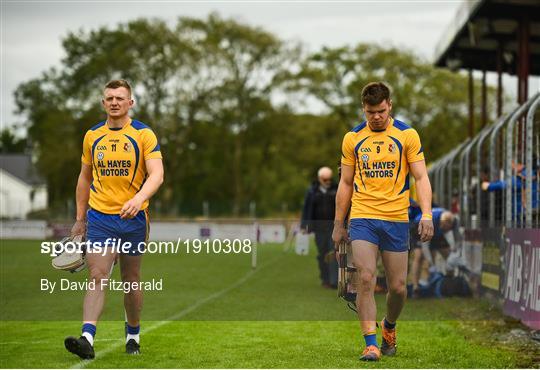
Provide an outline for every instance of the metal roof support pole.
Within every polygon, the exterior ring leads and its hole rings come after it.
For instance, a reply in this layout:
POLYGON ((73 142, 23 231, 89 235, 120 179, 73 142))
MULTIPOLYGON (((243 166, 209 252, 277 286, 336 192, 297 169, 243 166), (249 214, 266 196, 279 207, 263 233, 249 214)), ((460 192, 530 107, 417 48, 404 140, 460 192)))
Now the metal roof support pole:
POLYGON ((474 134, 474 84, 473 73, 471 69, 469 69, 468 74, 468 88, 469 110, 469 119, 468 134, 469 138, 472 138, 474 134))
POLYGON ((532 180, 535 175, 533 172, 533 132, 534 116, 540 104, 540 94, 534 100, 528 112, 526 122, 526 142, 525 146, 526 150, 526 201, 525 224, 527 228, 532 228, 532 208, 533 204, 532 193, 532 180))
POLYGON ((530 65, 529 66, 530 50, 530 24, 528 16, 526 14, 518 24, 518 95, 518 103, 522 104, 527 100, 528 94, 528 81, 530 65))
POLYGON ((487 94, 486 73, 486 69, 484 68, 482 72, 482 79, 481 100, 482 98, 481 105, 481 128, 484 128, 487 124, 487 94))
POLYGON ((497 51, 497 117, 502 116, 503 105, 503 101, 502 97, 503 93, 502 79, 503 47, 501 42, 499 41, 497 51))

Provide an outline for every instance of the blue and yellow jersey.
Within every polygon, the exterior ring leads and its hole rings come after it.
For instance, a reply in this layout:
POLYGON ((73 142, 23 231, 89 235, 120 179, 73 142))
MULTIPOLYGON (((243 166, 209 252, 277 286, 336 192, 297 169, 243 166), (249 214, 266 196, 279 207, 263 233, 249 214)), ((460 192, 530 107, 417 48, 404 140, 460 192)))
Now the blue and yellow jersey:
MULTIPOLYGON (((90 207, 100 212, 108 214, 119 214, 124 203, 131 199, 141 188, 147 176, 145 161, 149 159, 162 158, 159 145, 156 136, 148 126, 136 120, 132 120, 127 124, 119 129, 109 128, 105 121, 100 123, 88 130, 84 138, 83 144, 82 163, 92 167, 93 181, 90 187, 90 196, 89 203, 90 207)), ((142 206, 141 210, 148 208, 148 200, 142 206)))
POLYGON ((341 164, 355 167, 350 219, 351 218, 368 218, 392 221, 408 221, 409 191, 409 163, 424 160, 423 149, 417 132, 405 123, 391 118, 387 128, 382 131, 373 131, 366 122, 359 125, 345 135, 342 145, 342 157, 341 164))

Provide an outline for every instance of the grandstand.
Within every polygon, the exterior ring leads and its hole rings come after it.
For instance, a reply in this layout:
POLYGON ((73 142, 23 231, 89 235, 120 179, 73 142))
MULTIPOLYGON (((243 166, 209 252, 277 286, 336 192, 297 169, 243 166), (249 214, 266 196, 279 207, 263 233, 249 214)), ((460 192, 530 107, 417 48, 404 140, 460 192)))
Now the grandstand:
POLYGON ((469 79, 469 139, 431 165, 429 172, 436 202, 450 209, 453 197, 459 195, 459 213, 464 233, 469 267, 481 275, 481 293, 502 302, 505 313, 520 319, 532 328, 540 329, 540 233, 538 184, 540 157, 540 92, 528 92, 529 75, 540 75, 540 4, 536 1, 499 1, 479 0, 464 3, 456 19, 437 49, 436 65, 454 69, 479 70, 483 72, 482 99, 482 120, 480 130, 474 134, 474 118, 473 85, 469 79), (486 121, 487 116, 485 74, 489 71, 497 73, 497 119, 490 126, 486 121), (506 114, 502 114, 502 75, 504 71, 517 77, 517 104, 506 114))

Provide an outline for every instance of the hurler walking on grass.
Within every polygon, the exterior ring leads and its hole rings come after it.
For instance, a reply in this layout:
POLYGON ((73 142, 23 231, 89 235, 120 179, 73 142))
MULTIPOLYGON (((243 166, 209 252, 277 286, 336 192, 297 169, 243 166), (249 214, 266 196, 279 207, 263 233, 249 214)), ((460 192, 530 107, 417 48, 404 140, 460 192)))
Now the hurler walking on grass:
MULTIPOLYGON (((65 340, 66 349, 84 359, 94 359, 94 337, 96 333, 96 325, 104 306, 106 282, 114 262, 119 256, 122 281, 137 284, 140 280, 140 270, 144 243, 148 238, 149 222, 147 209, 150 197, 157 191, 163 181, 163 169, 161 152, 156 136, 150 128, 143 123, 130 118, 129 111, 134 104, 130 85, 124 80, 113 80, 106 84, 103 93, 102 103, 108 118, 88 130, 84 138, 81 170, 76 188, 77 218, 71 232, 72 236, 85 234, 91 246, 98 243, 102 246, 110 239, 131 244, 131 248, 123 254, 108 248, 107 253, 92 253, 88 249, 86 255, 90 280, 95 282, 95 288, 87 290, 83 305, 83 318, 82 335, 78 338, 69 336, 65 340)), ((139 335, 142 304, 142 290, 136 288, 124 294, 124 304, 126 315, 126 353, 137 355, 140 351, 139 335)))
POLYGON ((421 241, 429 241, 433 234, 431 207, 432 191, 425 164, 423 149, 417 132, 406 124, 391 117, 392 103, 388 86, 381 82, 371 82, 362 89, 361 99, 366 120, 346 134, 342 144, 341 177, 336 198, 336 212, 332 239, 336 245, 343 241, 350 241, 352 245, 352 262, 357 271, 356 287, 357 291, 356 307, 366 345, 360 359, 367 361, 378 361, 382 355, 394 355, 396 351, 396 322, 405 303, 409 240, 408 216, 409 196, 409 171, 415 178, 419 206, 423 212, 418 228, 421 241), (382 341, 380 349, 376 340, 376 305, 374 297, 376 278, 376 265, 379 250, 384 265, 388 289, 385 318, 381 321, 382 341), (343 224, 350 207, 349 233, 343 224))

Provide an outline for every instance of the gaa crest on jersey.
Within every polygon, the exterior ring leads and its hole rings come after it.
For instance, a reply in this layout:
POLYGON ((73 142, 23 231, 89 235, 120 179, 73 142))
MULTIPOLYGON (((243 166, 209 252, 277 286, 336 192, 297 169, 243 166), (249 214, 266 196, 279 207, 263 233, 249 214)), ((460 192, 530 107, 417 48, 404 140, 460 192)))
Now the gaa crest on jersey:
POLYGON ((104 153, 102 152, 98 152, 97 157, 98 160, 103 160, 104 156, 104 153))
POLYGON ((361 157, 361 158, 363 162, 368 162, 369 160, 369 156, 367 154, 363 154, 361 157))
POLYGON ((394 143, 390 143, 388 147, 388 152, 391 153, 395 153, 396 151, 396 144, 394 143))
POLYGON ((123 148, 124 152, 131 152, 132 146, 130 143, 124 143, 124 147, 123 148))

